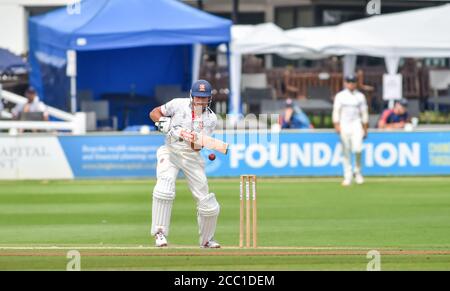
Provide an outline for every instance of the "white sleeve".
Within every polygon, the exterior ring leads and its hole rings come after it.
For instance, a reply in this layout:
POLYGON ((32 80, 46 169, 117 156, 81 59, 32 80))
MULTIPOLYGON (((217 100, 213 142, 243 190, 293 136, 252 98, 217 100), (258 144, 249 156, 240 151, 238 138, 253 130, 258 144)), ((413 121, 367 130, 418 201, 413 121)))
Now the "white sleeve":
POLYGON ((361 97, 360 108, 362 123, 366 124, 369 122, 368 107, 366 99, 364 95, 364 94, 361 93, 361 97))
POLYGON ((335 97, 334 103, 333 106, 332 119, 333 123, 339 123, 340 119, 341 104, 339 96, 341 95, 337 94, 335 97))
POLYGON ((172 116, 175 114, 176 108, 177 110, 178 104, 177 99, 174 99, 161 106, 161 110, 164 116, 172 116))
POLYGON ((213 133, 216 127, 217 123, 217 118, 214 114, 214 116, 210 122, 209 121, 206 127, 205 125, 204 132, 205 134, 209 136, 211 136, 213 133))
POLYGON ((4 108, 2 100, 0 98, 0 112, 3 111, 4 108))

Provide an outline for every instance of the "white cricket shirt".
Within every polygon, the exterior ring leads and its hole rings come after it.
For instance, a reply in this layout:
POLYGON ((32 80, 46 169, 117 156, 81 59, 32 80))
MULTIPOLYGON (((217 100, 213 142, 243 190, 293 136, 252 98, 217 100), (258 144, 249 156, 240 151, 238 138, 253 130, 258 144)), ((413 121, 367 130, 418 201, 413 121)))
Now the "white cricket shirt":
MULTIPOLYGON (((176 126, 180 126, 186 129, 190 129, 196 132, 211 136, 216 127, 217 119, 215 113, 208 109, 194 120, 190 100, 190 98, 176 98, 161 106, 161 110, 164 116, 168 116, 172 118, 171 123, 171 127, 176 126)), ((183 150, 190 149, 191 151, 190 143, 185 141, 180 141, 177 139, 167 135, 166 138, 165 143, 169 148, 183 150)))
POLYGON ((333 107, 333 113, 332 115, 333 123, 339 123, 343 132, 350 132, 356 129, 362 129, 362 123, 368 123, 368 108, 365 96, 361 92, 357 90, 352 91, 345 89, 336 94, 333 107))

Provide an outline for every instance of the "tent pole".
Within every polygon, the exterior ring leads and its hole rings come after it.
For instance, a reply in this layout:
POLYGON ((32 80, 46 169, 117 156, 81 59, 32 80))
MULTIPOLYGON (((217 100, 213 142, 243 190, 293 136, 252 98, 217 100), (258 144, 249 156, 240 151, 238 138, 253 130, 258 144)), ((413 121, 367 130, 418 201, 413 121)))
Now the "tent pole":
POLYGON ((231 62, 232 60, 231 61, 230 42, 226 43, 226 53, 227 57, 228 73, 228 88, 229 88, 227 101, 226 104, 226 109, 225 113, 231 114, 232 103, 233 89, 232 80, 233 74, 231 62))
POLYGON ((72 77, 71 78, 70 86, 71 104, 71 113, 74 114, 77 112, 77 105, 76 94, 77 96, 76 87, 76 77, 74 76, 72 77))
POLYGON ((200 73, 201 62, 202 50, 202 45, 199 43, 197 43, 192 45, 192 79, 191 85, 196 81, 199 79, 200 73))
POLYGON ((227 117, 231 124, 235 125, 239 119, 242 111, 241 108, 241 101, 240 90, 241 76, 242 56, 240 53, 232 52, 230 44, 227 44, 227 50, 229 70, 229 88, 228 113, 227 117))
POLYGON ((232 18, 233 24, 238 24, 239 5, 239 0, 233 0, 232 11, 232 18))
MULTIPOLYGON (((384 57, 385 64, 388 74, 392 76, 397 74, 399 66, 400 61, 400 57, 398 56, 393 55, 389 55, 384 57)), ((391 99, 388 102, 388 108, 392 110, 395 104, 395 100, 391 99)), ((404 96, 396 96, 398 100, 404 96)))
POLYGON ((71 78, 70 79, 70 89, 71 109, 71 113, 74 114, 77 112, 77 102, 76 97, 77 93, 76 88, 77 81, 76 83, 77 69, 77 55, 75 50, 68 50, 67 53, 67 58, 66 75, 71 78))

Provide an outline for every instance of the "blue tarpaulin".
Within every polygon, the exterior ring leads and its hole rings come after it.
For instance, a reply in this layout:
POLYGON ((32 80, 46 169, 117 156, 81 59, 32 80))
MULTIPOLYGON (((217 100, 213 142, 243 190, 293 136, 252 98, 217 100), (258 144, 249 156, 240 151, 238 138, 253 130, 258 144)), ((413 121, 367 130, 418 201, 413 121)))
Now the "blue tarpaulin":
POLYGON ((8 50, 0 48, 0 74, 13 74, 16 72, 24 72, 28 69, 28 65, 25 63, 21 57, 14 54, 8 50))
MULTIPOLYGON (((83 0, 77 10, 62 8, 46 14, 30 18, 29 25, 30 61, 32 68, 30 82, 37 90, 42 100, 48 104, 67 111, 70 107, 69 86, 69 79, 66 75, 66 50, 77 50, 77 90, 90 90, 95 100, 106 94, 124 94, 131 93, 138 96, 153 97, 155 85, 178 84, 187 91, 192 81, 192 44, 208 44, 229 43, 231 21, 214 16, 184 4, 176 0, 83 0)), ((133 123, 145 122, 147 114, 142 117, 134 118, 133 123)), ((131 112, 130 116, 140 116, 141 112, 131 112)), ((149 98, 149 107, 153 100, 149 98)))

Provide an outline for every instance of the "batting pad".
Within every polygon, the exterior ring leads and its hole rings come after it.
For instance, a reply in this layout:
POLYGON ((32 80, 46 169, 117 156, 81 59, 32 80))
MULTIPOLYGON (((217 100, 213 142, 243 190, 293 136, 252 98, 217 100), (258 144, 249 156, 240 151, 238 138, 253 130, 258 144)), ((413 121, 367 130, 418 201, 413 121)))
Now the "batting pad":
POLYGON ((210 216, 216 216, 219 214, 220 210, 220 206, 217 201, 214 193, 210 193, 203 198, 198 202, 198 214, 201 216, 209 217, 210 216))
POLYGON ((168 177, 158 177, 157 182, 154 188, 153 193, 153 197, 162 200, 174 200, 175 198, 175 182, 172 178, 168 177))
POLYGON ((210 193, 198 202, 198 214, 197 216, 199 226, 200 244, 202 246, 204 245, 213 238, 215 233, 217 221, 220 210, 220 206, 217 201, 214 194, 210 193))
POLYGON ((169 236, 169 229, 173 200, 164 200, 154 197, 153 196, 152 211, 152 223, 151 234, 154 235, 160 231, 164 233, 164 235, 169 236))
POLYGON ((200 238, 200 245, 202 246, 212 239, 213 239, 215 232, 217 223, 218 215, 213 216, 209 216, 207 217, 198 215, 199 232, 200 238))

